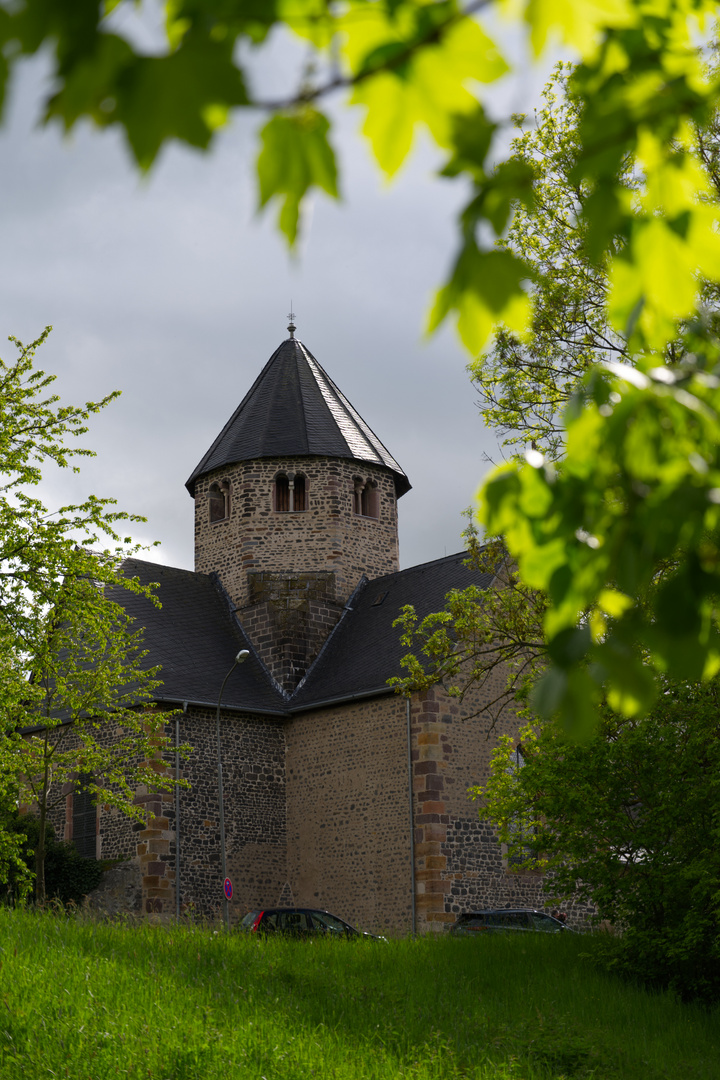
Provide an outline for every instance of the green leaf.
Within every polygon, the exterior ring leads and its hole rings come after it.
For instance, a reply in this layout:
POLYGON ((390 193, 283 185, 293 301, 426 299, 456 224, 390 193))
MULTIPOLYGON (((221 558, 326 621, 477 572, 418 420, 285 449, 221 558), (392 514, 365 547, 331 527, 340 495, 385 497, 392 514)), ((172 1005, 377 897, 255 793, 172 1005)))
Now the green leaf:
POLYGON ((334 154, 327 137, 329 123, 323 115, 307 107, 299 112, 275 115, 261 131, 262 148, 257 162, 260 209, 275 198, 281 202, 278 220, 279 226, 292 248, 297 238, 299 218, 302 202, 312 187, 319 187, 332 197, 338 197, 336 164, 334 154))
POLYGON ((473 239, 468 239, 456 262, 449 282, 438 293, 428 321, 428 332, 434 331, 453 309, 458 313, 458 332, 469 350, 477 352, 486 344, 496 321, 500 320, 518 330, 526 325, 529 308, 529 300, 521 285, 533 274, 531 268, 508 251, 481 252, 473 239))
POLYGON ((113 35, 100 35, 95 49, 76 63, 66 77, 64 84, 48 103, 46 119, 60 118, 67 130, 84 114, 100 125, 122 124, 135 159, 142 169, 149 169, 166 140, 177 139, 199 148, 207 148, 215 130, 228 108, 249 103, 241 74, 233 62, 231 44, 188 34, 175 52, 159 57, 137 56, 123 39, 113 35))
POLYGON ((362 130, 371 145, 375 157, 381 169, 390 177, 396 173, 411 150, 415 126, 422 118, 418 102, 412 89, 394 74, 381 73, 357 87, 352 98, 352 103, 364 105, 368 111, 362 130))
POLYGON ((548 644, 548 654, 556 665, 562 668, 572 667, 585 658, 592 644, 589 626, 585 625, 578 628, 569 628, 560 632, 548 644))

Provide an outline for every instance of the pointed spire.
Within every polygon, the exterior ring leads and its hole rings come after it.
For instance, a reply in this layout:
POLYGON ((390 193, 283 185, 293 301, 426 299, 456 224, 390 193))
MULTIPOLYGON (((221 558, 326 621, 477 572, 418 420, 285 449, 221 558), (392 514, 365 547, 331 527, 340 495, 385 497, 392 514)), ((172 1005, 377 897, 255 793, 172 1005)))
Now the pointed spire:
POLYGON ((398 497, 410 489, 410 484, 403 470, 304 345, 293 336, 296 325, 290 322, 291 337, 283 342, 270 359, 243 400, 193 472, 186 485, 193 496, 196 480, 214 470, 232 463, 262 458, 317 456, 356 460, 382 466, 393 472, 398 497))

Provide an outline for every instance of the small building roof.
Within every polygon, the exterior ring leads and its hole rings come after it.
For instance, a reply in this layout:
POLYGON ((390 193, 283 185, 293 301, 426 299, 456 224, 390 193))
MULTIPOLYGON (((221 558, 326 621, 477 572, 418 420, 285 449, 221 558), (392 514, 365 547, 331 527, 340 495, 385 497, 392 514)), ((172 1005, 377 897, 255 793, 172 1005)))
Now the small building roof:
POLYGON ((144 645, 148 652, 148 666, 160 664, 163 686, 156 699, 214 706, 221 686, 239 649, 249 649, 251 656, 235 670, 223 693, 223 707, 255 713, 286 716, 328 704, 390 692, 386 680, 401 673, 400 661, 403 654, 399 630, 392 625, 405 604, 414 604, 419 618, 444 608, 446 594, 453 588, 490 587, 493 577, 467 568, 467 552, 463 552, 368 581, 364 577, 313 665, 292 696, 279 690, 255 652, 252 642, 246 635, 217 576, 176 569, 134 559, 126 560, 123 571, 144 583, 157 582, 161 609, 144 597, 121 589, 114 596, 145 630, 144 645))
POLYGON ((188 479, 186 486, 193 497, 196 480, 212 471, 233 463, 261 458, 316 456, 343 458, 384 466, 394 474, 397 496, 403 495, 411 486, 403 470, 301 341, 291 337, 279 346, 225 426, 188 479))

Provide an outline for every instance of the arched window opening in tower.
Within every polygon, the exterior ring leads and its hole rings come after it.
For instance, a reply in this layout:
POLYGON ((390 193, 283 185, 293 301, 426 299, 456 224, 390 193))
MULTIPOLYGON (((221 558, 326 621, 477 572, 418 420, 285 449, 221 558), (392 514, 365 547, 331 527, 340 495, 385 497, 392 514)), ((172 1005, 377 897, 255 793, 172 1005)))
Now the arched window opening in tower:
POLYGON ((354 477, 353 510, 355 515, 379 519, 379 494, 376 482, 369 478, 365 480, 359 477, 354 477))
POLYGON ((307 505, 307 485, 305 475, 298 473, 280 473, 275 477, 274 486, 274 509, 278 512, 305 512, 307 505))
POLYGON ((230 486, 228 481, 224 480, 211 484, 209 491, 209 518, 211 523, 224 520, 229 517, 230 503, 230 486))

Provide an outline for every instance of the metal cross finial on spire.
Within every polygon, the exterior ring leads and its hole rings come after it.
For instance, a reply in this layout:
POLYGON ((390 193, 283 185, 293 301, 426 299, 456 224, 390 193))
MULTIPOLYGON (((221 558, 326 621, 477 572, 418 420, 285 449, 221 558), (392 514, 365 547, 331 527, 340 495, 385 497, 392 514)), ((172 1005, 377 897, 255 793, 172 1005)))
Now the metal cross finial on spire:
POLYGON ((291 303, 291 310, 287 317, 290 321, 287 328, 290 333, 290 338, 293 339, 294 337, 294 332, 296 328, 294 324, 295 315, 292 309, 292 300, 291 303))

